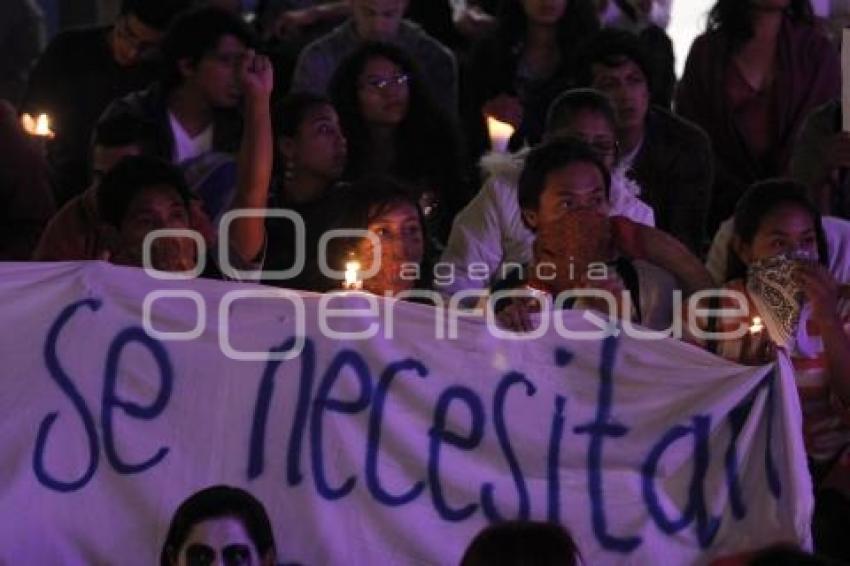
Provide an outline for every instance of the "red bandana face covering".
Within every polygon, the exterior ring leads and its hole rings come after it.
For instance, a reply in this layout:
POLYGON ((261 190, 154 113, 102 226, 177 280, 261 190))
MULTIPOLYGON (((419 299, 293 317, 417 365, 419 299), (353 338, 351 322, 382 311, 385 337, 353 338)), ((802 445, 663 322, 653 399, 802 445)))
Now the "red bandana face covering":
POLYGON ((563 213, 558 220, 539 225, 534 246, 534 265, 529 278, 529 284, 538 288, 546 289, 555 294, 564 291, 583 287, 592 264, 608 262, 613 256, 612 238, 609 217, 594 211, 577 211, 563 213))

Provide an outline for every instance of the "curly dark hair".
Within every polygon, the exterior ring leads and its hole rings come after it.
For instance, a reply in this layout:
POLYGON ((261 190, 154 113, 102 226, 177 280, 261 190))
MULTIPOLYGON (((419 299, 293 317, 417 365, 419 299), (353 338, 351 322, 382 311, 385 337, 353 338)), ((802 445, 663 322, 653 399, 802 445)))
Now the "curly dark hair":
MULTIPOLYGON (((708 24, 708 30, 722 33, 730 39, 733 50, 739 48, 754 36, 752 8, 753 0, 717 0, 709 13, 708 24)), ((810 24, 814 24, 814 14, 809 0, 791 0, 786 12, 792 21, 810 24)))
POLYGON ((376 58, 384 58, 396 65, 409 77, 409 101, 408 112, 395 133, 397 155, 394 162, 387 173, 421 189, 432 188, 452 216, 465 204, 467 198, 463 162, 462 144, 456 121, 437 105, 418 67, 406 53, 397 47, 383 43, 368 43, 356 51, 339 66, 331 82, 330 92, 348 143, 348 164, 345 178, 352 181, 375 173, 366 170, 368 163, 367 156, 371 150, 369 131, 360 109, 358 92, 360 76, 368 62, 376 58))

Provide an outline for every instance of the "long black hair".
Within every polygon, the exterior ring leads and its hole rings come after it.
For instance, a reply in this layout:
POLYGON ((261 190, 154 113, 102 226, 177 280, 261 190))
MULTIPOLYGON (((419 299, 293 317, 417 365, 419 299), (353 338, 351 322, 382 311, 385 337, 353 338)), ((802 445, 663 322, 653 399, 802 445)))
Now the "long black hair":
MULTIPOLYGON (((754 32, 753 25, 753 0, 717 0, 709 12, 708 25, 708 30, 721 32, 730 39, 732 49, 736 50, 753 37, 754 32)), ((786 12, 789 18, 795 22, 810 24, 814 24, 814 13, 809 0, 791 0, 786 12)))
POLYGON ((358 93, 360 76, 368 63, 375 58, 386 58, 408 75, 409 96, 408 112, 396 130, 397 157, 387 173, 410 184, 427 183, 426 189, 433 189, 442 203, 446 213, 452 216, 467 202, 467 186, 464 172, 462 146, 457 124, 436 102, 417 65, 404 51, 390 44, 373 42, 365 44, 344 61, 337 70, 331 82, 330 92, 348 143, 348 163, 345 177, 352 182, 375 173, 368 170, 368 155, 371 149, 368 127, 361 112, 358 93))
MULTIPOLYGON (((733 221, 733 233, 744 245, 752 243, 765 217, 781 206, 792 205, 801 208, 811 216, 815 229, 819 259, 819 264, 828 265, 828 249, 820 212, 808 197, 805 186, 795 181, 787 179, 772 179, 755 183, 743 195, 736 206, 733 221)), ((747 271, 747 267, 734 251, 730 243, 726 276, 727 281, 744 277, 747 271)))

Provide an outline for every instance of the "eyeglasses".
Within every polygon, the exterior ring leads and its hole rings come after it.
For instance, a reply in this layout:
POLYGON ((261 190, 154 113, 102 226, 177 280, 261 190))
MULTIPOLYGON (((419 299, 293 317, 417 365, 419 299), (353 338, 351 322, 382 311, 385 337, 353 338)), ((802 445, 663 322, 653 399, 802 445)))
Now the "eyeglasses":
MULTIPOLYGON (((221 553, 223 561, 226 566, 244 566, 251 564, 251 552, 249 546, 242 544, 231 544, 221 549, 221 553)), ((193 544, 185 550, 187 566, 208 566, 215 561, 216 554, 216 550, 207 545, 199 544, 193 544)))
POLYGON ((388 78, 370 77, 366 79, 364 86, 372 88, 378 91, 384 91, 393 86, 400 87, 407 85, 410 79, 409 74, 403 73, 388 78))
POLYGON ((114 28, 117 35, 120 40, 126 43, 139 55, 148 55, 155 51, 158 46, 158 42, 146 41, 140 38, 130 25, 128 18, 125 16, 118 19, 114 28))

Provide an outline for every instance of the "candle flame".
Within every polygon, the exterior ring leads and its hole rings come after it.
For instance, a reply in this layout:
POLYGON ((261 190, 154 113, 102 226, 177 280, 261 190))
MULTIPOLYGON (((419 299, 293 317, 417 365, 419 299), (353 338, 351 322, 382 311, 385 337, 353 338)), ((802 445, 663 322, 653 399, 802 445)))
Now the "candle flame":
POLYGON ((345 268, 345 276, 344 289, 362 289, 362 281, 359 277, 359 273, 361 268, 360 262, 355 260, 346 261, 345 268))
POLYGON ((756 334, 760 332, 764 329, 764 326, 761 318, 757 316, 753 318, 752 323, 749 329, 750 334, 756 334))
POLYGON ((50 128, 50 123, 48 115, 44 113, 38 115, 35 119, 30 115, 26 113, 21 116, 21 123, 25 132, 33 136, 51 138, 54 136, 54 132, 50 128))
POLYGON ((505 122, 500 121, 492 116, 487 116, 487 125, 492 147, 495 151, 504 152, 507 150, 508 142, 515 132, 515 128, 511 125, 505 122))

